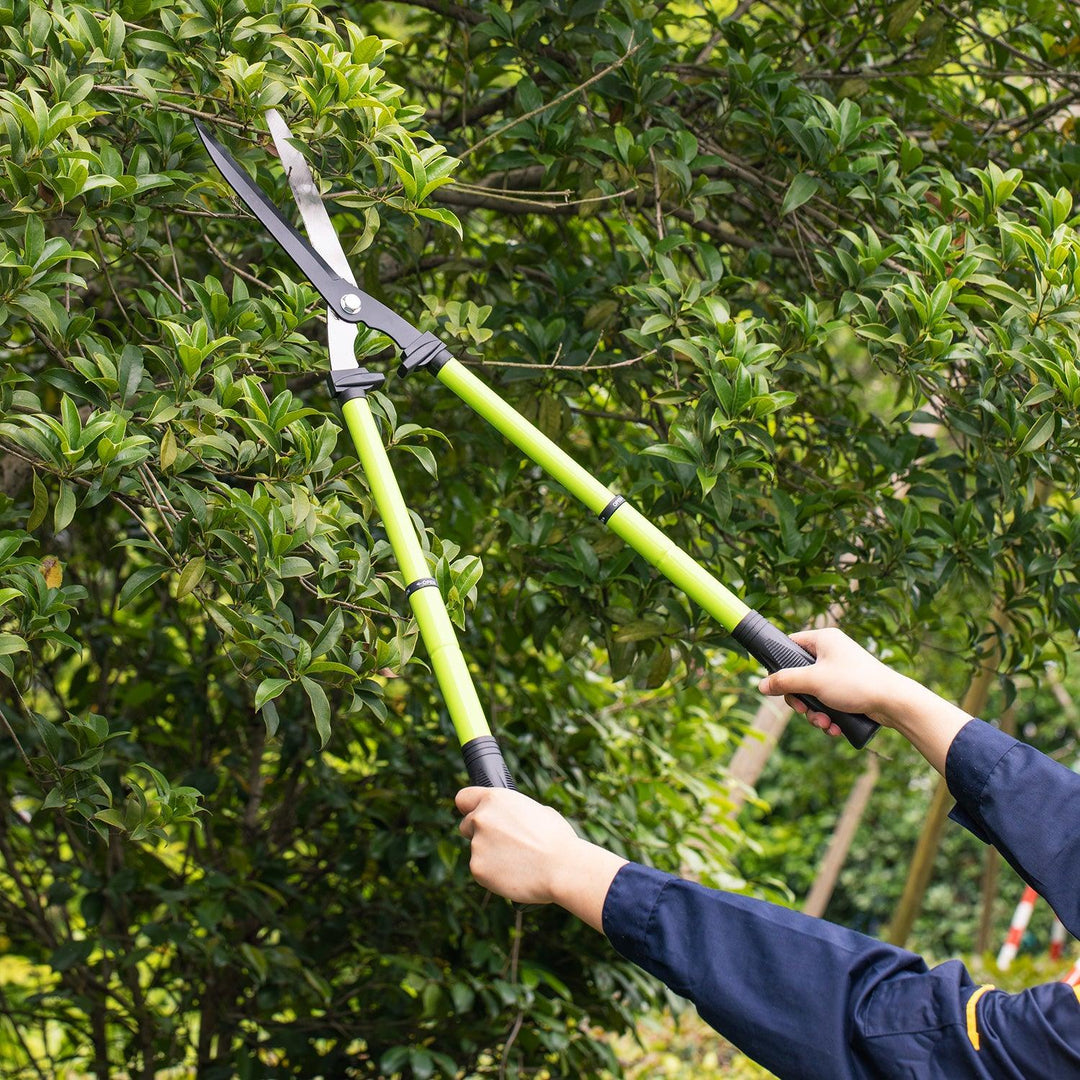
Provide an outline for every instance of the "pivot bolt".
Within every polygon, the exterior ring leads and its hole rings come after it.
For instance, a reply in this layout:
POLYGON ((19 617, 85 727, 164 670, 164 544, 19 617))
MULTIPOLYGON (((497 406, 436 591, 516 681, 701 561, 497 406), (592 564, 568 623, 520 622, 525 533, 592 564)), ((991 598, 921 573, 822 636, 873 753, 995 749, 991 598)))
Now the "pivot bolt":
POLYGON ((340 306, 343 311, 351 315, 355 315, 360 312, 362 305, 361 297, 355 293, 350 292, 343 295, 340 300, 340 306))

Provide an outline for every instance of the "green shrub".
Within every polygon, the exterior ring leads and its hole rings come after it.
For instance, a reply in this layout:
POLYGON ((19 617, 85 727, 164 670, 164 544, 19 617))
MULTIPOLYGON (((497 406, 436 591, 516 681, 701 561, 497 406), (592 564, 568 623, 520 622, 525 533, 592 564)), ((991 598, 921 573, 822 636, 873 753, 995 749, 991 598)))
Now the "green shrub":
MULTIPOLYGON (((994 74, 1006 61, 965 24, 936 24, 904 3, 882 20, 835 9, 740 9, 740 20, 625 3, 351 5, 212 0, 12 1, 0 8, 0 629, 0 913, 11 972, 0 1007, 5 1076, 192 1067, 198 1076, 593 1075, 617 1062, 596 1028, 621 1031, 663 995, 591 933, 549 909, 517 915, 471 885, 450 799, 463 774, 371 497, 320 382, 326 362, 317 297, 209 167, 191 121, 203 116, 282 207, 290 202, 260 117, 281 107, 334 198, 335 219, 364 287, 442 336, 534 421, 622 491, 749 600, 790 627, 838 603, 850 628, 905 661, 927 640, 969 656, 994 592, 1013 625, 1006 671, 1038 665, 1076 618, 1077 239, 1067 189, 1075 155, 1046 128, 1060 88, 1042 77, 1021 90, 994 74), (924 79, 846 76, 853 53, 884 66, 899 35, 924 79), (1009 93, 1032 111, 1006 138, 996 115, 1009 93), (991 74, 953 79, 952 50, 980 58, 991 74)), ((657 865, 738 887, 730 856, 744 841, 727 814, 722 767, 751 708, 748 662, 717 651, 727 637, 465 410, 418 379, 372 397, 434 568, 448 584, 474 674, 522 787, 573 815, 590 837, 657 865)), ((1043 39, 1070 40, 1047 5, 1030 15, 1043 39)), ((388 364, 381 339, 368 334, 359 351, 374 367, 388 364)), ((968 3, 975 25, 1020 13, 968 3)))

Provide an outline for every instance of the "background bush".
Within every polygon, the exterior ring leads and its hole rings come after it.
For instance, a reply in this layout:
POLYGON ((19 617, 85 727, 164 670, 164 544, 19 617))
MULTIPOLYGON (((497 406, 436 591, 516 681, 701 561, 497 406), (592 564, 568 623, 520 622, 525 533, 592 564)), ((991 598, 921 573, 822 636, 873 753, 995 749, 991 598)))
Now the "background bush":
MULTIPOLYGON (((0 756, 0 901, 6 965, 0 1004, 5 1075, 34 1077, 69 1067, 101 1077, 187 1066, 199 1076, 592 1075, 618 1065, 599 1029, 623 1031, 660 992, 591 933, 551 909, 516 915, 471 884, 450 801, 463 771, 370 496, 324 391, 321 304, 209 166, 191 122, 202 116, 283 207, 291 202, 261 121, 267 107, 282 108, 333 198, 334 218, 365 288, 442 336, 530 418, 634 502, 750 602, 791 628, 831 609, 853 634, 953 695, 999 640, 1004 699, 1068 651, 1076 624, 1077 254, 1070 188, 1076 176, 1074 12, 1053 4, 739 4, 737 9, 616 3, 319 4, 148 0, 0 5, 0 756)), ((726 651, 725 634, 423 374, 373 397, 394 462, 463 635, 463 645, 521 787, 572 815, 589 837, 651 864, 773 896, 802 881, 858 762, 811 740, 774 775, 776 817, 750 837, 730 816, 723 766, 753 711, 752 664, 726 651)), ((889 814, 867 846, 896 873, 915 823, 889 814)), ((873 929, 881 914, 856 881, 836 913, 873 929)), ((886 736, 899 791, 924 773, 886 736)), ((392 368, 382 340, 368 335, 359 351, 373 366, 392 368)))

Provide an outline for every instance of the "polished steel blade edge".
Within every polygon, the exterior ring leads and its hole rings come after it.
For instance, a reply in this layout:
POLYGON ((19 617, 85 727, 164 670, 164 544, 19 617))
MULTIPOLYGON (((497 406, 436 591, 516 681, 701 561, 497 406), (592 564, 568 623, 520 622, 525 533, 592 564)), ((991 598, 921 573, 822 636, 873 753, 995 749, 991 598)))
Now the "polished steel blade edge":
POLYGON ((270 132, 296 201, 310 241, 317 252, 339 275, 355 285, 355 278, 306 160, 292 143, 292 133, 277 110, 268 110, 265 115, 270 132))

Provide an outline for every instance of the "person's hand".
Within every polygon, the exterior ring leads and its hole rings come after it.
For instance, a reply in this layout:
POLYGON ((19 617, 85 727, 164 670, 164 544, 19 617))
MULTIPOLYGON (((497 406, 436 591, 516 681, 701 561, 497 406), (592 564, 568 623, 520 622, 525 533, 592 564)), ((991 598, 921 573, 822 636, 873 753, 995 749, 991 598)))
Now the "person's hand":
POLYGON ((471 843, 470 871, 483 887, 515 901, 539 904, 554 902, 559 864, 580 841, 570 824, 556 811, 516 791, 469 786, 458 793, 455 806, 465 815, 459 830, 471 843))
POLYGON ((794 633, 792 639, 816 657, 814 665, 774 672, 759 683, 759 690, 768 695, 783 695, 792 708, 807 715, 811 723, 834 736, 841 732, 826 714, 811 709, 792 695, 801 693, 814 696, 824 704, 844 711, 865 713, 878 723, 895 728, 916 747, 938 771, 944 775, 948 751, 954 738, 971 718, 954 704, 947 702, 919 683, 890 669, 835 627, 794 633))
POLYGON ((836 627, 793 633, 790 638, 816 657, 814 665, 780 670, 764 678, 758 688, 767 695, 783 695, 791 708, 807 716, 810 722, 833 736, 839 736, 840 730, 827 714, 810 709, 795 694, 810 694, 830 707, 853 713, 865 713, 879 723, 891 726, 915 684, 879 661, 836 627))
POLYGON ((470 870, 480 885, 511 900, 536 904, 557 903, 598 930, 602 930, 603 903, 612 880, 627 860, 578 837, 571 826, 559 813, 514 790, 468 787, 459 791, 455 799, 458 810, 465 815, 459 830, 471 843, 470 870))

